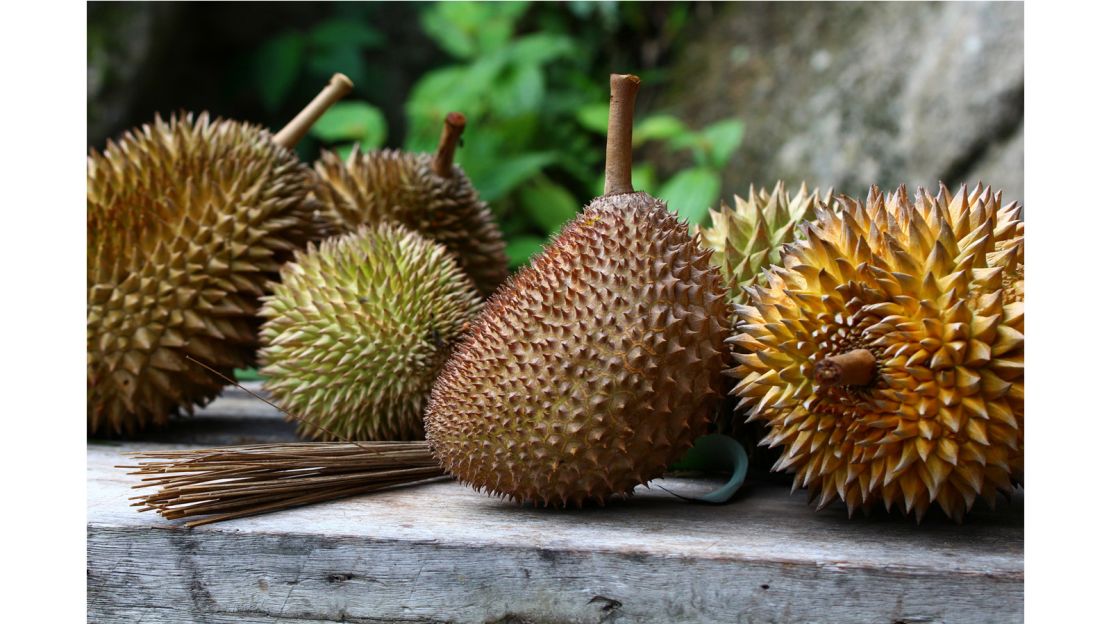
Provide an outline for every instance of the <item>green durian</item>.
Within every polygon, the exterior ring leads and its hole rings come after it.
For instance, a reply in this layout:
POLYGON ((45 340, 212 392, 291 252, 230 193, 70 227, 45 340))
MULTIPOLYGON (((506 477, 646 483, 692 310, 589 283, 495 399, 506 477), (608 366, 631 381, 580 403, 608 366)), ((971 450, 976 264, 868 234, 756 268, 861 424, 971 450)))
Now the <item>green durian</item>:
POLYGON ((421 421, 425 399, 450 350, 480 308, 481 299, 471 280, 461 270, 446 248, 394 223, 382 223, 329 239, 300 253, 281 269, 281 278, 259 313, 266 320, 261 331, 264 386, 282 409, 300 419, 300 433, 324 440, 417 440, 424 434, 421 421))
POLYGON ((713 263, 721 268, 733 302, 742 303, 748 298, 744 288, 760 282, 763 269, 782 261, 782 245, 794 240, 797 227, 804 220, 812 219, 818 206, 831 202, 831 190, 821 197, 817 191, 810 193, 804 182, 793 196, 787 191, 783 182, 779 180, 770 192, 751 185, 747 201, 736 194, 733 208, 723 203, 719 211, 710 210, 712 226, 700 229, 705 245, 713 250, 713 263))

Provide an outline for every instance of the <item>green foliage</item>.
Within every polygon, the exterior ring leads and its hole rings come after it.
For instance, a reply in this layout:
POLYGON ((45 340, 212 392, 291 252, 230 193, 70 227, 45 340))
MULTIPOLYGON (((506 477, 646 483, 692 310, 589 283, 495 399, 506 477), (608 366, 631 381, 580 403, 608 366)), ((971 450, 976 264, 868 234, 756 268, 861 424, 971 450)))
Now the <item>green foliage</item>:
POLYGON ((710 205, 719 199, 720 189, 720 177, 716 170, 709 167, 699 166, 680 171, 667 181, 658 191, 657 196, 668 203, 668 207, 682 218, 688 220, 692 224, 702 223, 708 213, 710 205))
MULTIPOLYGON (((650 142, 661 142, 668 151, 680 153, 688 150, 695 165, 676 172, 664 183, 658 185, 654 167, 649 164, 640 164, 633 172, 633 184, 635 188, 644 190, 666 201, 670 209, 694 226, 705 222, 710 208, 718 203, 720 197, 721 175, 729 160, 739 148, 743 134, 743 123, 736 119, 725 119, 698 131, 691 130, 680 119, 668 114, 656 114, 638 121, 633 130, 633 146, 638 147, 650 142)), ((590 104, 577 111, 576 118, 583 127, 604 136, 607 128, 608 104, 590 104)))
POLYGON ((569 191, 562 187, 553 183, 545 176, 540 175, 520 187, 520 200, 525 213, 530 217, 533 222, 539 225, 548 232, 554 232, 560 230, 563 225, 575 217, 578 209, 579 203, 569 191))
POLYGON ((311 130, 312 135, 326 142, 352 141, 359 144, 364 150, 376 149, 382 146, 387 136, 387 125, 383 115, 379 109, 365 102, 355 101, 337 102, 315 123, 311 130))
POLYGON ((271 112, 277 111, 285 103, 299 79, 306 77, 319 81, 339 72, 346 74, 357 84, 365 80, 367 73, 362 52, 380 46, 385 38, 375 29, 363 22, 337 18, 319 23, 306 32, 289 31, 268 40, 259 48, 250 60, 252 82, 259 94, 263 105, 271 112))
MULTIPOLYGON (((425 35, 439 50, 445 60, 420 76, 410 88, 403 109, 407 121, 403 141, 389 141, 409 151, 434 151, 447 112, 462 111, 469 120, 462 147, 455 155, 484 199, 490 202, 507 237, 511 266, 521 266, 590 199, 601 193, 605 134, 608 114, 608 74, 614 61, 612 42, 657 27, 671 40, 686 26, 688 7, 676 4, 666 10, 662 26, 649 24, 641 7, 613 2, 572 2, 559 5, 518 2, 438 2, 420 6, 417 22, 425 35)), ((670 208, 693 225, 704 223, 710 207, 719 203, 722 172, 740 146, 744 124, 729 118, 697 130, 670 113, 645 114, 640 110, 632 139, 637 152, 632 184, 667 201, 670 208), (672 163, 663 171, 653 161, 672 163)), ((284 33, 265 43, 258 52, 258 87, 265 106, 276 110, 306 74, 323 81, 335 70, 349 74, 356 84, 356 94, 373 93, 360 82, 369 72, 362 59, 370 49, 388 48, 388 42, 366 17, 351 16, 324 21, 303 33, 284 33)), ((367 150, 383 146, 389 136, 385 115, 363 96, 338 104, 315 125, 311 136, 345 154, 355 142, 367 150)), ((646 88, 666 81, 666 70, 639 72, 646 88)), ((354 11, 353 5, 338 5, 344 11, 354 11)))
POLYGON ((506 247, 506 251, 509 261, 511 267, 519 267, 527 264, 534 255, 541 251, 547 240, 531 234, 519 234, 510 238, 506 247))

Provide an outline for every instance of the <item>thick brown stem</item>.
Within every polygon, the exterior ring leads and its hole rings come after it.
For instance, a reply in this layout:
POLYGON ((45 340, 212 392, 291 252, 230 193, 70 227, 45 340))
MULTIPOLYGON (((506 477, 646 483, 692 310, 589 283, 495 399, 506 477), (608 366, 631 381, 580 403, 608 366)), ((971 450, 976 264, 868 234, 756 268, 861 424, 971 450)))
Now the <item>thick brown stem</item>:
POLYGON ((452 112, 447 114, 437 151, 435 155, 433 169, 438 176, 446 178, 451 176, 453 167, 454 154, 466 125, 466 118, 462 113, 452 112))
POLYGON ((350 92, 353 87, 351 80, 343 74, 335 73, 328 84, 314 99, 283 128, 275 134, 273 139, 276 144, 291 149, 305 136, 311 127, 331 106, 350 92))
POLYGON ((818 381, 823 384, 834 385, 868 385, 873 381, 876 371, 876 358, 868 349, 856 349, 849 352, 826 358, 816 365, 815 373, 818 381))
POLYGON ((612 74, 610 78, 611 92, 606 151, 604 195, 613 195, 634 192, 631 181, 631 169, 632 135, 635 101, 640 82, 637 76, 629 74, 612 74))

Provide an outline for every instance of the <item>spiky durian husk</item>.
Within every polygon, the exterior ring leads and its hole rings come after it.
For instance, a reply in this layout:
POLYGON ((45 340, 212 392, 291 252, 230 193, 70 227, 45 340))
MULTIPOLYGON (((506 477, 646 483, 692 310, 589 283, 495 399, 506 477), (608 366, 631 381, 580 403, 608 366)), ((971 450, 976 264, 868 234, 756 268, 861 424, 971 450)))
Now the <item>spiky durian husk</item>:
POLYGON ((103 153, 90 152, 87 171, 87 419, 88 433, 132 434, 148 425, 163 425, 173 411, 205 403, 221 391, 224 382, 184 356, 190 356, 226 374, 252 363, 256 341, 258 297, 291 251, 316 234, 309 195, 313 175, 290 150, 275 145, 266 129, 235 121, 211 119, 204 113, 162 120, 127 133, 117 142, 110 142, 103 153))
POLYGON ((266 321, 261 331, 264 384, 281 408, 302 419, 300 433, 321 439, 364 440, 401 440, 422 438, 422 411, 431 385, 464 327, 479 310, 482 302, 476 289, 445 248, 395 223, 381 223, 374 227, 363 226, 346 235, 329 239, 301 254, 282 268, 280 281, 259 312, 266 321))
MULTIPOLYGON (((746 200, 738 195, 734 196, 734 207, 722 203, 720 211, 710 211, 712 226, 701 230, 707 247, 713 250, 712 262, 721 268, 732 303, 745 303, 747 295, 744 288, 756 283, 766 285, 766 281, 760 281, 764 268, 781 263, 782 246, 794 240, 798 224, 813 217, 818 204, 828 205, 831 201, 831 190, 821 196, 816 190, 811 193, 803 181, 795 195, 789 194, 783 181, 778 181, 770 192, 762 188, 758 190, 752 185, 746 200)), ((742 414, 734 416, 732 411, 723 408, 717 420, 718 429, 735 437, 743 443, 748 452, 753 465, 766 469, 772 464, 774 453, 758 448, 757 441, 767 433, 761 423, 744 423, 742 414)))
POLYGON ((808 487, 821 508, 839 497, 847 503, 849 513, 881 500, 888 508, 896 506, 921 517, 934 500, 952 518, 960 520, 979 494, 993 505, 997 492, 1010 493, 1023 472, 1023 227, 1016 202, 1002 207, 1000 193, 963 187, 954 197, 943 187, 935 199, 920 191, 912 204, 903 188, 885 198, 873 187, 865 203, 840 197, 840 211, 819 209, 816 222, 802 226, 804 237, 786 248, 782 266, 768 271, 769 286, 749 288, 750 305, 739 306, 738 334, 729 340, 744 349, 730 375, 740 380, 732 392, 740 398, 739 406, 772 429, 763 443, 784 448, 775 468, 796 473, 795 486, 808 487), (814 381, 818 361, 858 349, 868 349, 877 361, 871 384, 836 386, 814 381))
POLYGON ((727 329, 726 295, 719 272, 709 263, 709 255, 662 203, 641 192, 598 198, 558 236, 529 268, 523 269, 493 296, 436 381, 425 419, 428 439, 438 459, 448 472, 479 490, 539 504, 581 505, 589 499, 602 503, 609 496, 630 494, 635 486, 658 476, 705 431, 722 389, 723 350, 727 329))
POLYGON ((761 188, 757 192, 754 185, 750 187, 748 200, 734 195, 734 208, 722 203, 720 211, 709 210, 713 226, 701 229, 706 246, 713 250, 712 262, 721 268, 733 302, 742 303, 747 299, 744 287, 757 283, 765 268, 781 262, 781 246, 793 241, 798 224, 813 217, 818 205, 831 203, 831 190, 821 197, 816 190, 810 193, 804 182, 793 196, 786 190, 784 182, 778 181, 770 192, 761 188))
POLYGON ((335 153, 325 151, 315 165, 318 181, 314 195, 323 203, 323 214, 331 223, 335 232, 347 231, 361 224, 374 224, 387 220, 402 224, 443 245, 456 256, 465 273, 471 277, 483 295, 488 295, 504 281, 508 274, 508 262, 503 238, 490 210, 458 165, 453 165, 451 177, 441 177, 434 172, 432 155, 385 150, 362 153, 355 149, 344 163, 335 153))

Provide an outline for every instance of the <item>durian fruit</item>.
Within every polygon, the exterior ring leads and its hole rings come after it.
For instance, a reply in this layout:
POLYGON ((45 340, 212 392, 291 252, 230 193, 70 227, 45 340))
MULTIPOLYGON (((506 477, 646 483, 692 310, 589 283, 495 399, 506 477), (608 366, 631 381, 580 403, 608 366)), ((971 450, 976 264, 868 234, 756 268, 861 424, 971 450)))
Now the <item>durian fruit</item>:
POLYGON ((770 192, 762 188, 758 190, 752 184, 747 200, 734 195, 734 208, 722 203, 719 211, 710 210, 712 226, 700 229, 705 245, 713 251, 713 263, 721 268, 732 301, 743 304, 746 296, 744 288, 756 283, 765 268, 781 262, 781 246, 794 240, 796 227, 802 222, 813 218, 817 207, 831 202, 831 190, 821 196, 818 191, 809 192, 804 182, 793 196, 786 189, 784 182, 778 181, 770 192))
POLYGON ((705 432, 723 389, 724 341, 727 335, 727 296, 720 274, 709 262, 710 255, 661 201, 632 189, 630 176, 631 124, 638 77, 616 74, 612 78, 605 195, 594 200, 539 255, 492 296, 435 383, 425 417, 428 441, 445 470, 474 488, 514 500, 543 505, 575 505, 630 494, 635 486, 658 476, 705 432))
MULTIPOLYGON (((712 222, 710 227, 700 229, 706 246, 713 250, 712 262, 722 270, 732 303, 744 303, 746 299, 746 287, 759 282, 764 270, 771 265, 781 263, 781 246, 794 240, 799 223, 814 217, 817 205, 831 203, 831 190, 821 196, 817 191, 809 192, 804 182, 793 196, 787 190, 784 182, 778 181, 770 192, 762 188, 758 190, 752 185, 746 200, 738 195, 734 196, 734 207, 722 203, 720 211, 710 211, 712 222)), ((722 407, 716 423, 717 429, 738 439, 745 446, 753 466, 766 469, 772 464, 774 454, 758 447, 758 440, 765 435, 765 427, 756 423, 744 424, 742 415, 735 415, 726 407, 722 407)))
POLYGON ((455 341, 480 308, 481 298, 472 283, 445 248, 397 224, 383 222, 374 227, 362 226, 348 234, 331 238, 300 253, 281 269, 281 278, 259 313, 266 321, 261 331, 264 384, 280 407, 299 418, 301 433, 324 440, 406 440, 423 438, 422 414, 428 392, 455 341))
POLYGON ((164 425, 172 412, 208 402, 222 389, 223 380, 186 358, 191 357, 225 374, 252 363, 256 341, 258 298, 289 253, 320 233, 310 196, 314 176, 290 149, 315 118, 350 89, 350 81, 340 75, 282 133, 283 144, 262 127, 237 121, 210 118, 207 113, 178 115, 128 132, 101 153, 91 150, 87 167, 87 433, 133 434, 149 425, 164 425))
POLYGON ((373 224, 387 220, 402 224, 442 244, 457 257, 463 269, 473 280, 483 295, 488 295, 504 281, 508 274, 508 261, 503 237, 487 204, 483 201, 461 168, 453 163, 454 153, 466 124, 466 118, 460 113, 448 113, 437 154, 412 153, 391 149, 368 152, 352 151, 345 163, 334 152, 324 151, 315 165, 318 182, 314 193, 323 205, 323 215, 330 221, 335 232, 347 231, 361 224, 373 224))
POLYGON ((943 185, 935 198, 920 190, 912 203, 904 187, 885 197, 873 187, 864 203, 845 197, 838 198, 839 210, 819 209, 815 222, 802 226, 802 236, 784 250, 782 264, 767 271, 768 286, 750 286, 748 305, 739 306, 738 333, 729 340, 743 350, 729 374, 739 380, 732 392, 740 399, 738 407, 771 427, 763 443, 783 449, 775 469, 795 473, 794 487, 807 487, 820 508, 842 498, 851 513, 879 502, 921 519, 933 501, 952 519, 961 520, 979 495, 993 506, 998 492, 1009 494, 1023 477, 1024 324, 1023 301, 1024 230, 1017 202, 1003 206, 1000 193, 963 187, 953 196, 943 185))

